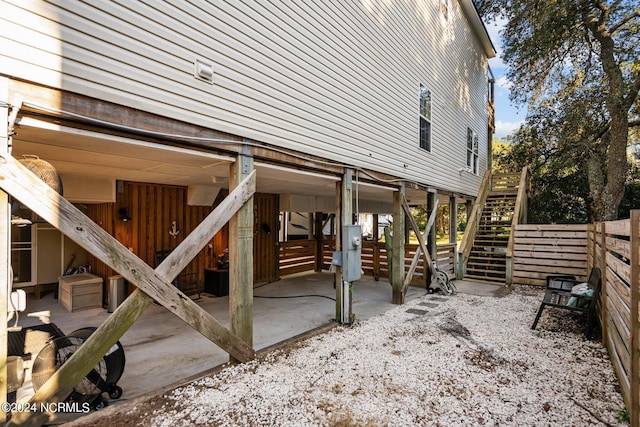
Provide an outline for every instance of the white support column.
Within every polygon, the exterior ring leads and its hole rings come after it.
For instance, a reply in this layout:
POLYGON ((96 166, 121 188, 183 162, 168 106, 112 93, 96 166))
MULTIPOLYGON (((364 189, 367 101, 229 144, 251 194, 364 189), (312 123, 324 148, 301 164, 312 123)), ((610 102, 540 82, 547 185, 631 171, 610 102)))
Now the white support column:
MULTIPOLYGON (((2 243, 0 251, 0 403, 7 403, 7 341, 8 337, 7 326, 7 321, 8 300, 10 293, 10 265, 11 229, 10 225, 11 217, 10 207, 7 193, 0 191, 0 242, 2 243)), ((10 153, 10 136, 8 130, 9 107, 8 96, 8 88, 9 82, 7 78, 0 77, 0 152, 5 153, 10 153)), ((7 413, 4 411, 0 411, 0 424, 6 422, 7 413)))

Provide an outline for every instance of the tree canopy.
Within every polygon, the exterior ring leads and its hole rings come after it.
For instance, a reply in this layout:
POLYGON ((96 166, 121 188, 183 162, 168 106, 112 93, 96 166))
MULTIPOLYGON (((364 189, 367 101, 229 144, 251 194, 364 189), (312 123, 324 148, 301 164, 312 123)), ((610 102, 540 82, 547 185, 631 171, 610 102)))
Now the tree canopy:
POLYGON ((585 201, 593 220, 616 220, 630 172, 628 155, 630 143, 638 136, 632 129, 639 124, 640 58, 640 5, 634 0, 601 1, 597 0, 476 0, 476 6, 485 20, 506 19, 506 24, 501 34, 504 50, 503 59, 508 67, 507 77, 512 83, 511 100, 529 105, 525 126, 514 135, 512 142, 524 146, 513 150, 525 155, 531 169, 537 167, 546 179, 565 184, 570 188, 588 188, 585 201))

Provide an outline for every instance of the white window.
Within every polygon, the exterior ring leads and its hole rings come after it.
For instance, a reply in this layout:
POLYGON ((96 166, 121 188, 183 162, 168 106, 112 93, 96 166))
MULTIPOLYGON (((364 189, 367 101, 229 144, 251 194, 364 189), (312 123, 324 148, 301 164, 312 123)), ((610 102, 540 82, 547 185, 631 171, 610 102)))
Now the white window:
POLYGON ((420 148, 424 149, 430 152, 431 148, 431 93, 424 85, 420 84, 420 108, 419 131, 419 140, 420 148))
POLYGON ((478 148, 479 142, 478 135, 471 129, 467 127, 467 167, 473 174, 478 174, 478 148))

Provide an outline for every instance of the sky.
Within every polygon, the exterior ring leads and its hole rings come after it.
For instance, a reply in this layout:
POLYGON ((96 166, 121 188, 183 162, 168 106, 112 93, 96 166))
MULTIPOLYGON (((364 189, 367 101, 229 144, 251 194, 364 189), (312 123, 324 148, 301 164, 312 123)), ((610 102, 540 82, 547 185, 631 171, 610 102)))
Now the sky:
POLYGON ((496 130, 494 136, 501 139, 510 134, 519 127, 526 115, 526 105, 513 105, 509 99, 509 82, 505 79, 506 67, 501 58, 502 52, 502 45, 499 33, 504 21, 499 21, 495 23, 485 23, 487 30, 496 50, 497 56, 489 60, 489 64, 496 80, 494 96, 496 118, 495 119, 496 130))

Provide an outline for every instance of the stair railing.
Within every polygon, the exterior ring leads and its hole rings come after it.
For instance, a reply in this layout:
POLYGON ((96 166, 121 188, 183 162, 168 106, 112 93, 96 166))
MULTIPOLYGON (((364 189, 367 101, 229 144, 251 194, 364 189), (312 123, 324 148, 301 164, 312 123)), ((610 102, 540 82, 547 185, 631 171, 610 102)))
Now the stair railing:
POLYGON ((491 170, 486 170, 479 192, 472 209, 458 252, 458 258, 457 279, 463 279, 466 272, 467 261, 470 255, 473 244, 475 238, 482 213, 484 207, 491 188, 491 170))
POLYGON ((516 199, 509 238, 507 246, 506 259, 506 285, 510 286, 513 282, 513 259, 515 239, 516 225, 526 223, 527 213, 527 205, 530 181, 529 183, 529 173, 526 165, 522 170, 521 176, 516 199))

